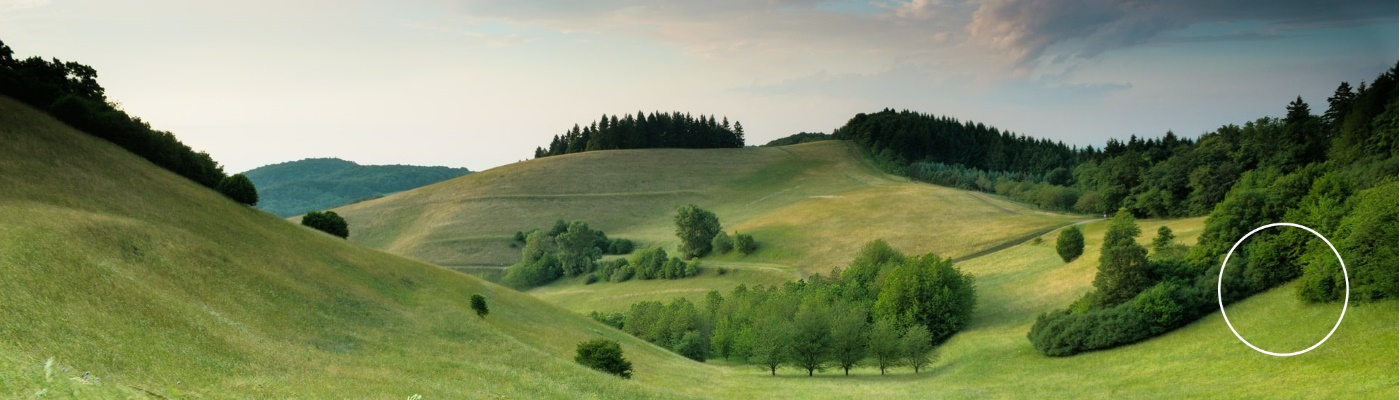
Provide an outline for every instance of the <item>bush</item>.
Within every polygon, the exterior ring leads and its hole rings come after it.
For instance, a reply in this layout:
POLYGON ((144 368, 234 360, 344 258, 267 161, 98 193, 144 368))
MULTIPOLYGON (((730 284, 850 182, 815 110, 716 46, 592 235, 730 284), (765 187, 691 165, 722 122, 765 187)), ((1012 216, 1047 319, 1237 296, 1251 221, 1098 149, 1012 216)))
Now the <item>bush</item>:
POLYGON ((609 241, 607 251, 608 254, 619 255, 623 255, 631 253, 635 247, 634 243, 630 240, 626 239, 618 238, 609 241))
POLYGON ((632 370, 632 364, 624 358, 619 344, 615 341, 600 338, 581 343, 577 347, 575 361, 580 364, 591 368, 630 379, 632 370))
POLYGON ((676 351, 678 354, 696 361, 704 362, 709 355, 710 345, 699 332, 691 330, 684 333, 677 344, 676 351))
POLYGON ((301 224, 342 238, 348 238, 348 226, 345 220, 336 213, 332 211, 312 211, 304 215, 301 220, 301 224))
POLYGON ((717 254, 726 254, 734 249, 734 241, 726 232, 721 231, 714 236, 714 237, 711 241, 711 247, 713 252, 717 254))
POLYGON ((244 174, 236 174, 222 179, 218 185, 217 190, 225 196, 235 201, 252 207, 258 203, 259 199, 257 191, 253 183, 244 174))
POLYGON ((747 234, 735 233, 734 243, 735 249, 744 255, 750 255, 757 249, 757 245, 753 237, 747 234))
POLYGON ((1069 262, 1079 257, 1083 253, 1084 245, 1084 240, 1082 232, 1077 226, 1071 226, 1061 231, 1056 242, 1056 248, 1057 252, 1064 262, 1069 262))
POLYGON ((470 299, 470 306, 480 318, 484 318, 489 312, 486 300, 481 294, 473 294, 470 299))

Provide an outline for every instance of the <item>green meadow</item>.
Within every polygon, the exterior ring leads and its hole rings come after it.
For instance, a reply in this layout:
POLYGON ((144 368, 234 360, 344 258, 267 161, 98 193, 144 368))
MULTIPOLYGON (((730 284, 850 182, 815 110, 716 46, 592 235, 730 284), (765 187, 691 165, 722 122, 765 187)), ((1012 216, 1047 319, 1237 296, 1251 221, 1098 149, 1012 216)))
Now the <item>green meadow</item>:
MULTIPOLYGON (((1063 358, 1043 357, 1025 337, 1037 314, 1067 305, 1090 288, 1106 223, 1087 216, 1049 213, 991 196, 911 182, 877 172, 846 142, 824 142, 778 148, 608 151, 560 156, 514 164, 339 209, 351 221, 352 241, 341 240, 236 203, 5 97, 0 101, 0 290, 0 397, 27 398, 520 398, 1389 398, 1397 394, 1397 301, 1352 304, 1340 328, 1326 344, 1305 355, 1281 359, 1256 353, 1234 338, 1218 312, 1163 336, 1128 346, 1063 358), (811 376, 783 367, 774 378, 764 369, 723 360, 697 363, 584 317, 589 310, 621 310, 635 301, 698 296, 742 284, 777 284, 846 264, 861 243, 881 237, 906 254, 930 252, 961 259, 956 266, 976 276, 979 296, 972 324, 938 349, 939 360, 919 374, 901 367, 882 377, 874 367, 858 367, 848 377, 833 369, 811 376), (688 202, 713 209, 729 229, 755 234, 762 248, 751 256, 728 255, 705 259, 701 276, 682 280, 586 284, 566 279, 524 294, 441 266, 500 266, 519 258, 509 234, 564 219, 583 219, 612 236, 673 248, 670 212, 688 202), (575 345, 597 336, 618 341, 635 368, 627 381, 573 363, 575 345), (1085 256, 1066 264, 1054 253, 1055 228, 1085 221, 1085 256), (492 312, 479 319, 467 305, 472 294, 485 295, 492 312)), ((1291 283, 1230 306, 1231 321, 1251 342, 1290 352, 1318 341, 1336 320, 1341 305, 1299 302, 1291 283)), ((1203 218, 1138 221, 1145 233, 1167 224, 1189 245, 1204 226, 1203 218)))

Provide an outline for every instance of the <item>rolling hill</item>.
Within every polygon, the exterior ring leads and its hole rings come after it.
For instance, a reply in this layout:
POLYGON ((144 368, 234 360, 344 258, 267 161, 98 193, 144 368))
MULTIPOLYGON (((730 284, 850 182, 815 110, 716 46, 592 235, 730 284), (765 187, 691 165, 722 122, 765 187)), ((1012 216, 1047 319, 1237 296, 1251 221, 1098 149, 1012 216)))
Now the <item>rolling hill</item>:
MULTIPOLYGON (((904 369, 886 377, 865 366, 847 377, 831 371, 810 379, 786 368, 771 378, 766 370, 724 362, 696 363, 534 298, 466 275, 356 245, 238 205, 98 139, 78 133, 28 107, 0 97, 0 188, 0 323, 0 397, 163 398, 405 398, 418 393, 427 398, 1011 398, 1042 397, 1227 398, 1256 397, 1380 398, 1397 393, 1396 300, 1352 305, 1342 326, 1326 345, 1299 357, 1277 358, 1257 354, 1236 341, 1219 318, 1212 315, 1167 335, 1123 348, 1064 358, 1042 357, 1024 337, 1036 314, 1065 304, 1089 288, 1105 223, 1086 223, 1086 256, 1067 264, 1058 260, 1051 240, 1023 242, 981 255, 983 244, 1008 243, 1042 229, 1017 218, 1044 219, 1049 227, 1074 218, 1043 216, 1008 203, 930 187, 924 191, 850 162, 815 163, 785 154, 849 152, 841 143, 797 146, 755 153, 787 162, 756 163, 771 176, 735 171, 690 195, 709 202, 732 226, 776 240, 805 234, 773 228, 799 213, 851 208, 890 224, 907 217, 881 197, 922 195, 929 213, 948 201, 966 207, 992 203, 973 217, 946 216, 942 223, 988 229, 987 239, 932 243, 906 239, 895 246, 910 253, 945 245, 963 259, 957 265, 978 277, 980 305, 970 326, 940 348, 940 359, 918 376, 904 369), (578 367, 569 359, 577 342, 599 336, 618 340, 638 370, 630 381, 578 367), (486 294, 493 312, 480 320, 465 306, 472 293, 486 294), (841 180, 829 180, 829 172, 844 169, 841 180), (746 204, 764 205, 745 215, 746 204), (778 190, 763 190, 767 177, 778 190)), ((1230 306, 1231 319, 1253 342, 1282 347, 1303 347, 1322 335, 1338 311, 1337 304, 1312 305, 1299 302, 1288 285, 1230 306)), ((712 284, 789 278, 810 268, 790 263, 808 254, 771 245, 770 264, 748 259, 707 261, 737 268, 712 284)), ((668 240, 664 226, 622 213, 598 213, 600 225, 660 244, 668 240)), ((592 298, 570 310, 631 302, 578 291, 582 283, 565 280, 534 294, 561 304, 592 298)), ((491 184, 515 188, 518 197, 557 195, 568 207, 605 206, 568 190, 530 195, 530 182, 499 175, 491 184)), ((1166 223, 1184 239, 1197 236, 1202 220, 1142 221, 1145 230, 1166 223)), ((830 240, 863 242, 865 235, 897 237, 902 224, 830 240)), ((401 232, 428 234, 412 222, 443 220, 444 215, 428 213, 398 226, 401 232)), ((693 170, 677 167, 662 175, 679 181, 707 182, 693 170)), ((406 196, 460 182, 470 176, 399 195, 406 196)), ((633 189, 623 182, 600 193, 626 193, 633 189)), ((431 197, 406 214, 431 209, 431 197)), ((624 172, 596 170, 592 173, 620 177, 624 172)), ((537 163, 516 174, 554 164, 537 163)), ((575 175, 555 174, 563 183, 575 175)))
POLYGON ((577 315, 473 277, 355 245, 235 203, 106 142, 74 130, 25 105, 0 96, 0 188, 0 331, 0 397, 50 396, 92 398, 349 398, 405 398, 416 393, 438 398, 486 398, 671 397, 674 391, 645 383, 666 376, 655 370, 637 371, 634 380, 623 380, 579 366, 571 361, 576 343, 598 336, 620 340, 628 357, 640 364, 682 363, 684 359, 577 315), (487 296, 492 314, 479 320, 466 305, 473 292, 487 296))
POLYGON ((847 261, 864 242, 880 236, 901 248, 956 257, 967 256, 1089 217, 1044 212, 992 196, 913 182, 876 171, 849 142, 827 141, 780 147, 693 150, 679 149, 596 151, 549 157, 498 167, 418 189, 335 209, 351 223, 351 241, 448 267, 503 267, 519 260, 519 252, 509 240, 513 232, 546 227, 557 219, 584 220, 613 237, 631 238, 643 246, 677 246, 672 219, 676 207, 692 202, 717 213, 726 230, 753 233, 761 247, 753 256, 718 260, 779 266, 798 275, 826 271, 847 261))
POLYGON ((349 161, 333 158, 313 158, 258 167, 243 173, 258 187, 260 200, 256 207, 282 217, 290 217, 300 215, 310 211, 323 210, 419 187, 464 175, 472 172, 464 168, 432 167, 401 165, 362 165, 349 161))

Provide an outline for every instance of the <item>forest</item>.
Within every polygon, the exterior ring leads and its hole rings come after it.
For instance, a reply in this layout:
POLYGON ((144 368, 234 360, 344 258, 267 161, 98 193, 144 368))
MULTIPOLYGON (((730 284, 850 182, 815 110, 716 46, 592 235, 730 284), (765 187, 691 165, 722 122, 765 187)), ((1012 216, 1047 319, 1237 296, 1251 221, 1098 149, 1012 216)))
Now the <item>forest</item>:
POLYGON ((674 112, 670 113, 656 112, 644 115, 640 110, 636 115, 610 116, 605 114, 596 121, 582 128, 577 125, 561 135, 554 136, 548 147, 536 147, 535 158, 598 150, 662 148, 739 148, 745 145, 744 130, 741 123, 735 121, 732 126, 726 116, 718 123, 713 115, 694 117, 688 113, 674 112))

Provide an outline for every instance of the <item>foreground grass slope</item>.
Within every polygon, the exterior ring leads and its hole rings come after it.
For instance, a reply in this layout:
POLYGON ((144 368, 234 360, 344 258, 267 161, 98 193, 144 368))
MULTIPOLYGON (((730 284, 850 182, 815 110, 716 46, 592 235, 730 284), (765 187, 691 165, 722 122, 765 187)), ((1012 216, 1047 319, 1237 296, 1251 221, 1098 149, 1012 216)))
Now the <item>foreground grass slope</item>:
POLYGON ((677 207, 692 202, 717 213, 726 229, 754 233, 760 243, 760 252, 741 260, 734 256, 720 260, 781 264, 799 274, 825 271, 846 261, 871 235, 898 232, 885 239, 918 251, 934 251, 956 257, 1004 244, 1008 240, 1053 228, 1084 218, 1043 212, 990 196, 912 182, 874 170, 849 142, 830 141, 771 148, 686 150, 678 149, 598 151, 543 158, 507 165, 418 189, 337 209, 350 222, 353 241, 445 266, 506 266, 519 260, 519 251, 508 240, 515 231, 549 227, 555 219, 584 220, 613 236, 671 248, 677 244, 672 217, 677 207))
POLYGON ((36 394, 85 397, 306 398, 403 398, 418 393, 438 398, 591 398, 670 397, 665 386, 648 384, 668 377, 653 369, 638 369, 633 380, 623 380, 578 366, 571 360, 576 343, 599 336, 620 340, 628 357, 640 365, 685 364, 683 359, 570 312, 557 309, 528 296, 451 271, 358 246, 235 203, 161 169, 110 144, 75 131, 26 106, 0 96, 0 228, 0 374, 0 397, 26 397, 36 394), (472 293, 486 295, 493 313, 479 320, 467 306, 472 293))

